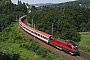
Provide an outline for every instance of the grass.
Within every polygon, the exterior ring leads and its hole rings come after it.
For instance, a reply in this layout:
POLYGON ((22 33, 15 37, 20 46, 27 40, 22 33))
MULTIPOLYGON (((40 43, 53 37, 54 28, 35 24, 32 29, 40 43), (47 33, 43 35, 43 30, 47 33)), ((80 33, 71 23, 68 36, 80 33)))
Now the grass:
MULTIPOLYGON (((51 59, 54 60, 67 60, 63 57, 61 57, 55 54, 47 49, 44 50, 47 50, 48 51, 48 55, 46 57, 42 58, 41 55, 39 55, 35 52, 31 50, 27 50, 27 49, 19 46, 22 44, 27 44, 25 45, 29 44, 30 45, 33 41, 29 38, 28 38, 21 33, 21 32, 17 27, 16 23, 12 23, 11 25, 6 28, 1 32, 0 33, 0 52, 8 53, 9 54, 15 53, 18 54, 16 53, 20 54, 20 58, 17 60, 48 60, 46 59, 51 60, 51 59)), ((43 50, 44 48, 45 47, 40 46, 43 50)))
POLYGON ((81 36, 81 40, 78 44, 80 49, 85 52, 90 54, 90 32, 80 32, 81 36))
POLYGON ((20 44, 12 43, 0 43, 0 47, 3 47, 4 51, 5 50, 7 51, 5 53, 9 52, 7 53, 12 53, 12 49, 11 51, 12 48, 14 53, 19 53, 20 55, 20 59, 18 60, 23 60, 27 59, 30 60, 28 59, 33 60, 39 60, 37 59, 42 60, 46 60, 42 58, 36 54, 36 53, 29 50, 25 49, 19 47, 20 44), (1 46, 1 45, 2 45, 3 46, 1 46))

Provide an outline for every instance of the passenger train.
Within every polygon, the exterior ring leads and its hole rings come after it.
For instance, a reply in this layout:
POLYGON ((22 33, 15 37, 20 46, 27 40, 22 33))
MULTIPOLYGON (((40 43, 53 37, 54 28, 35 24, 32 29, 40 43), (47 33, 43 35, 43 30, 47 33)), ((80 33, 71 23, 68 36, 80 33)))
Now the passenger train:
POLYGON ((25 20, 27 15, 25 15, 19 18, 19 26, 24 30, 30 34, 43 41, 46 43, 51 45, 54 46, 54 47, 64 51, 72 55, 80 55, 78 48, 78 47, 75 43, 68 41, 70 40, 65 40, 58 38, 54 37, 51 35, 41 31, 35 29, 29 26, 24 23, 23 24, 23 20, 25 20))

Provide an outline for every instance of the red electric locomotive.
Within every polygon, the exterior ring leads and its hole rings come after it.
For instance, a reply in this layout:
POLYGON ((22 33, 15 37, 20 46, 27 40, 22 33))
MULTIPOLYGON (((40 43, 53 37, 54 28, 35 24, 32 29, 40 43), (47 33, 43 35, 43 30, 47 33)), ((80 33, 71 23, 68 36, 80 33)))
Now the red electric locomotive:
POLYGON ((30 34, 34 36, 47 43, 59 49, 71 54, 72 55, 80 55, 79 50, 78 52, 78 47, 75 43, 68 41, 70 40, 65 40, 58 38, 56 38, 51 35, 41 31, 35 29, 23 23, 23 20, 26 19, 26 15, 25 15, 19 18, 19 24, 21 28, 30 34))

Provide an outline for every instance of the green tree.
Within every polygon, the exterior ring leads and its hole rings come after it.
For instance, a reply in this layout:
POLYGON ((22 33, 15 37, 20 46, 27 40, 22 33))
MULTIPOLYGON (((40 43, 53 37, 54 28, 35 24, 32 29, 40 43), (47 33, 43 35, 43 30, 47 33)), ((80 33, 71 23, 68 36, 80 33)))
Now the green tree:
POLYGON ((1 2, 0 0, 1 4, 2 2, 3 4, 0 5, 0 18, 1 16, 0 23, 0 31, 1 31, 13 22, 17 21, 15 20, 17 19, 21 16, 25 14, 27 14, 27 9, 25 3, 21 4, 23 3, 21 3, 17 5, 12 3, 11 0, 2 0, 1 2), (4 3, 7 2, 8 1, 10 3, 4 3))
POLYGON ((32 23, 32 16, 34 16, 33 20, 36 26, 36 29, 40 30, 49 34, 52 34, 51 30, 52 32, 52 22, 53 24, 53 33, 54 31, 53 35, 59 37, 60 38, 67 39, 75 41, 78 41, 76 40, 80 41, 80 38, 79 33, 78 35, 76 28, 77 30, 77 25, 78 21, 75 20, 73 16, 77 14, 75 10, 73 14, 73 10, 77 9, 73 7, 71 7, 67 8, 67 7, 63 9, 64 8, 60 8, 48 7, 43 7, 42 10, 36 10, 37 13, 33 13, 35 12, 35 10, 31 10, 33 11, 31 12, 29 17, 28 22, 32 23))

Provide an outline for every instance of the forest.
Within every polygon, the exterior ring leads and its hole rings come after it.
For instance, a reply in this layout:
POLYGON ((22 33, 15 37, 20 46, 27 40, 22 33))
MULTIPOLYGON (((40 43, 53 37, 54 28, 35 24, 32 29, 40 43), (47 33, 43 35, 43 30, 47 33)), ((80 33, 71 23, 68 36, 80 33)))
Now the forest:
POLYGON ((53 36, 59 37, 59 38, 71 40, 77 42, 79 42, 81 37, 80 38, 80 34, 77 32, 86 32, 90 31, 90 27, 89 29, 90 23, 90 8, 85 7, 81 6, 75 7, 77 6, 68 6, 64 8, 56 7, 50 7, 44 6, 46 7, 43 7, 39 9, 38 9, 34 7, 32 7, 32 12, 28 15, 28 19, 27 19, 30 24, 34 24, 33 26, 35 25, 36 30, 37 29, 47 33, 52 34, 52 23, 53 25, 53 36), (32 22, 33 19, 33 23, 32 22))
POLYGON ((90 0, 74 0, 76 1, 72 1, 61 3, 51 5, 47 5, 49 6, 60 7, 73 6, 79 6, 90 7, 90 0))
POLYGON ((9 25, 13 22, 17 21, 15 20, 17 19, 24 14, 27 14, 27 9, 24 2, 23 4, 22 2, 18 0, 18 4, 17 5, 12 3, 11 0, 0 0, 0 32, 9 25))

